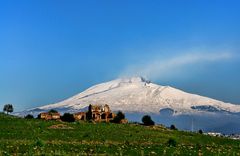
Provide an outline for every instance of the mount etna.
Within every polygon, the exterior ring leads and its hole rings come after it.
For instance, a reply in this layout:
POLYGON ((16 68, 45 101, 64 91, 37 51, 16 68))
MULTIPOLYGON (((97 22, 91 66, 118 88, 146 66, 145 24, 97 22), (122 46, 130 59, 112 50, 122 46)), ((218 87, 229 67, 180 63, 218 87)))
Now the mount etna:
POLYGON ((202 129, 206 131, 217 131, 227 133, 235 133, 240 132, 240 110, 240 105, 228 103, 194 94, 187 93, 181 90, 168 86, 163 86, 155 84, 141 77, 132 77, 130 78, 122 78, 96 85, 70 98, 60 102, 26 110, 25 111, 16 113, 16 115, 23 116, 27 114, 31 114, 36 115, 41 112, 47 111, 51 109, 55 109, 62 113, 65 112, 75 112, 87 110, 89 104, 100 105, 108 104, 113 111, 120 111, 124 112, 130 121, 140 121, 143 114, 150 114, 157 123, 161 123, 167 125, 174 124, 178 126, 179 128, 187 130, 195 130, 202 129))

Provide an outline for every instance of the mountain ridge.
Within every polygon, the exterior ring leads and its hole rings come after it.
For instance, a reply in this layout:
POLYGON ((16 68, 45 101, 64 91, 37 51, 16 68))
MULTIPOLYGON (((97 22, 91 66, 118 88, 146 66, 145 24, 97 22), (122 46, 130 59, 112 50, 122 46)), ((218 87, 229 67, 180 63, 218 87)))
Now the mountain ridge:
POLYGON ((54 109, 63 110, 67 112, 76 112, 86 108, 90 104, 100 104, 98 105, 108 104, 113 111, 133 112, 150 113, 158 113, 162 110, 167 109, 172 109, 174 115, 185 114, 212 113, 216 112, 231 113, 240 113, 240 106, 229 103, 225 103, 221 101, 206 97, 195 94, 188 93, 170 86, 164 86, 153 83, 141 77, 133 77, 129 78, 121 78, 114 80, 102 83, 95 85, 76 95, 60 102, 31 109, 24 112, 34 112, 36 109, 44 111, 45 110, 54 109))

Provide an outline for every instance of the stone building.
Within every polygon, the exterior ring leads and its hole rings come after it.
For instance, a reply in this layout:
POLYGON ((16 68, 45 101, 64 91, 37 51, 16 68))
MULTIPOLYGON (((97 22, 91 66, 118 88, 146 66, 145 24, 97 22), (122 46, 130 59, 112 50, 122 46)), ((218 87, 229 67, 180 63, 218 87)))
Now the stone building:
MULTIPOLYGON (((93 116, 91 117, 93 121, 100 122, 108 122, 113 119, 116 115, 115 114, 111 112, 110 108, 107 104, 103 106, 101 105, 89 105, 89 111, 91 111, 91 113, 89 113, 93 116)), ((75 113, 74 116, 76 120, 85 120, 87 119, 86 115, 87 117, 87 112, 78 112, 80 113, 75 113)))
POLYGON ((115 114, 111 112, 110 107, 107 105, 102 106, 96 105, 92 105, 92 119, 95 121, 101 121, 99 122, 103 121, 108 122, 111 120, 115 117, 115 114))
POLYGON ((86 118, 86 112, 77 112, 79 113, 75 113, 74 116, 75 120, 84 120, 85 122, 86 118))
POLYGON ((60 115, 61 117, 60 113, 45 112, 41 113, 40 112, 40 117, 39 115, 40 119, 49 120, 60 120, 60 115))

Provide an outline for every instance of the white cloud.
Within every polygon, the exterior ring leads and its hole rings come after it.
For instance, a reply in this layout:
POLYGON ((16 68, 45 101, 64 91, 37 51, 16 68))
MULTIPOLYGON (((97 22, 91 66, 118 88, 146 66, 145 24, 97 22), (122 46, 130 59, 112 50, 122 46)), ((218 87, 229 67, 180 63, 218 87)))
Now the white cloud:
POLYGON ((192 53, 187 53, 180 55, 175 56, 166 58, 158 57, 154 57, 154 59, 147 60, 142 64, 137 64, 127 67, 121 75, 122 76, 141 76, 152 79, 157 79, 159 78, 173 76, 176 71, 180 71, 188 68, 192 68, 194 64, 204 64, 209 63, 226 60, 233 58, 233 53, 229 52, 208 53, 204 52, 205 53, 194 53, 190 52, 192 53))

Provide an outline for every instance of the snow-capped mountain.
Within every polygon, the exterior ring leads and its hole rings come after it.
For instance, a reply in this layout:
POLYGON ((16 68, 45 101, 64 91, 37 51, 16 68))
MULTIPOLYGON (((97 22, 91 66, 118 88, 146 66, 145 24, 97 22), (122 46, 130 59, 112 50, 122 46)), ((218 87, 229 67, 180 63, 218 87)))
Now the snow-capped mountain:
POLYGON ((133 77, 131 78, 122 78, 107 82, 96 85, 72 97, 61 102, 40 107, 24 111, 24 114, 29 113, 45 111, 51 109, 56 109, 63 112, 76 112, 81 110, 85 110, 89 104, 96 104, 101 105, 108 104, 113 111, 122 110, 120 111, 132 113, 134 112, 139 113, 153 113, 158 114, 165 110, 172 111, 173 115, 188 114, 211 113, 215 112, 232 113, 240 113, 240 105, 236 105, 197 95, 193 94, 187 93, 178 89, 168 86, 164 86, 158 85, 146 80, 141 77, 133 77))

